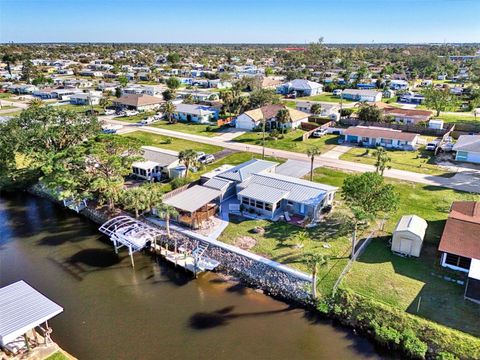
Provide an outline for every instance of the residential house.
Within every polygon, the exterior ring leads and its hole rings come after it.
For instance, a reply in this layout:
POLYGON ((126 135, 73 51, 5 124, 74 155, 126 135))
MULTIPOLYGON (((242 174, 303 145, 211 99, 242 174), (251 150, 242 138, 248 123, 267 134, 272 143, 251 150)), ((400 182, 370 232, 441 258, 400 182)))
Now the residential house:
POLYGON ((395 90, 407 90, 409 87, 409 85, 407 81, 405 80, 392 80, 389 85, 390 89, 395 90))
POLYGON ((419 138, 419 134, 403 132, 402 131, 393 129, 369 126, 352 126, 344 131, 345 142, 362 144, 363 146, 372 147, 382 146, 388 149, 392 148, 394 149, 411 150, 415 150, 419 138))
POLYGON ((102 97, 101 93, 95 92, 88 92, 86 93, 76 93, 71 95, 70 98, 70 103, 74 105, 97 105, 99 104, 102 97))
POLYGON ((316 95, 322 93, 323 89, 323 85, 318 83, 302 79, 297 79, 290 81, 281 85, 277 88, 277 92, 281 94, 288 94, 296 92, 297 96, 309 96, 316 95))
POLYGON ((445 225, 438 249, 442 253, 441 258, 441 265, 467 274, 467 278, 464 296, 467 299, 480 303, 480 206, 480 202, 470 201, 457 201, 452 204, 448 218, 445 225))
POLYGON ((120 97, 120 98, 113 100, 113 105, 120 109, 131 109, 139 111, 147 111, 158 110, 163 102, 165 102, 161 98, 143 94, 140 95, 136 94, 129 94, 120 97))
POLYGON ((382 97, 382 93, 378 91, 373 90, 351 89, 344 89, 341 96, 344 99, 353 101, 366 102, 377 102, 381 101, 382 97))
POLYGON ((429 121, 433 114, 432 112, 427 110, 405 109, 393 107, 383 108, 384 115, 392 117, 394 121, 407 125, 412 125, 410 124, 416 125, 420 123, 429 121))
POLYGON ((189 122, 200 123, 210 123, 210 121, 218 119, 219 112, 218 109, 208 106, 193 104, 185 104, 181 103, 176 105, 176 111, 174 116, 177 120, 189 122))
POLYGON ((455 153, 455 160, 468 162, 475 163, 480 163, 480 135, 461 135, 455 144, 452 149, 455 153))
POLYGON ((151 146, 143 146, 142 148, 144 160, 135 162, 132 165, 132 173, 136 176, 150 181, 151 180, 161 181, 164 179, 174 178, 179 176, 180 172, 175 170, 179 165, 178 152, 151 146))
POLYGON ((271 129, 284 127, 294 129, 299 127, 302 122, 308 122, 309 114, 304 112, 293 109, 280 104, 275 104, 271 105, 268 105, 255 109, 247 111, 237 117, 235 121, 236 128, 251 130, 262 125, 262 121, 266 121, 266 128, 271 129), (285 109, 288 111, 292 122, 283 125, 278 123, 276 117, 279 110, 283 110, 285 109))
MULTIPOLYGON (((315 114, 315 115, 319 115, 324 117, 328 117, 334 115, 339 115, 340 105, 335 103, 320 103, 321 107, 321 110, 319 114, 315 114)), ((313 104, 317 103, 319 102, 301 101, 297 101, 296 104, 296 108, 297 110, 302 112, 311 114, 311 108, 313 104)))
POLYGON ((421 104, 424 102, 425 98, 423 95, 418 94, 414 94, 410 93, 411 94, 404 94, 399 97, 399 102, 404 103, 420 105, 421 104))
POLYGON ((264 77, 262 78, 261 87, 263 89, 275 89, 283 83, 283 78, 273 77, 264 77))

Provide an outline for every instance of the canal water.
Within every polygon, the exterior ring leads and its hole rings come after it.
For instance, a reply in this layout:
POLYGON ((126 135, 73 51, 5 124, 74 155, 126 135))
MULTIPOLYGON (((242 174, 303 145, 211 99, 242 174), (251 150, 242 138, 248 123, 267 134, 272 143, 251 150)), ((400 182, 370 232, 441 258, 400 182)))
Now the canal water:
POLYGON ((123 251, 116 257, 108 240, 99 234, 96 225, 45 200, 24 194, 18 194, 0 198, 0 286, 23 279, 62 306, 65 311, 52 321, 53 337, 64 349, 80 359, 299 359, 375 359, 379 357, 371 343, 347 330, 334 326, 306 312, 246 288, 225 281, 214 274, 206 274, 195 280, 191 276, 142 254, 135 254, 136 268, 132 270, 127 252, 123 251))

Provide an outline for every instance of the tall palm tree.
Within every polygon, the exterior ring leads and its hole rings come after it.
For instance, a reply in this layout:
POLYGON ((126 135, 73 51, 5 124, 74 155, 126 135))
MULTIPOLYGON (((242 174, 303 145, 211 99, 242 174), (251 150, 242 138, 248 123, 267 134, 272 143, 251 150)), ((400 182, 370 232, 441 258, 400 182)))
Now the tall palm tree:
POLYGON ((168 121, 168 123, 172 124, 176 122, 175 121, 174 115, 176 111, 176 107, 175 106, 171 101, 167 101, 162 107, 161 109, 168 121))
POLYGON ((136 219, 139 217, 139 211, 147 208, 148 203, 147 194, 146 190, 142 187, 134 187, 136 188, 131 188, 122 192, 121 198, 121 202, 123 206, 126 210, 134 210, 136 219))
POLYGON ((311 105, 310 111, 313 115, 317 115, 321 114, 321 112, 322 108, 320 103, 315 103, 311 105))
POLYGON ((225 115, 228 113, 231 113, 232 104, 233 104, 235 98, 232 92, 227 90, 220 93, 220 97, 223 102, 223 106, 222 109, 225 115))
POLYGON ((276 117, 276 122, 281 125, 283 135, 285 128, 285 124, 291 122, 291 119, 289 111, 286 109, 282 109, 278 111, 276 117))
POLYGON ((45 104, 42 100, 37 98, 34 98, 28 101, 28 106, 31 107, 40 107, 44 105, 45 104))
POLYGON ((311 268, 312 274, 312 298, 315 299, 317 298, 317 280, 318 266, 327 264, 328 260, 328 258, 322 254, 316 252, 314 253, 310 253, 306 254, 305 258, 307 265, 311 268))
POLYGON ((99 104, 103 109, 105 112, 106 107, 110 105, 110 99, 107 97, 102 97, 99 102, 99 104))
POLYGON ((185 179, 188 175, 189 169, 193 166, 197 165, 198 163, 198 156, 197 152, 191 149, 187 149, 181 151, 178 156, 180 162, 184 164, 186 168, 185 175, 185 179))
POLYGON ((321 154, 321 153, 320 149, 316 146, 314 146, 312 147, 307 149, 307 154, 311 161, 310 176, 310 181, 313 181, 313 173, 314 163, 315 157, 321 154))

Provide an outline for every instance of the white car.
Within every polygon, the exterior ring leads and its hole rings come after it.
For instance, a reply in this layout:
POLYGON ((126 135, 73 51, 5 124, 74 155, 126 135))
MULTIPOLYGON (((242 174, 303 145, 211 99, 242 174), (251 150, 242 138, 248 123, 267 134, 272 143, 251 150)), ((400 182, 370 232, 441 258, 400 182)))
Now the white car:
POLYGON ((341 96, 342 94, 342 90, 340 89, 335 89, 332 94, 335 96, 341 96))
POLYGON ((207 154, 204 153, 206 152, 197 152, 197 160, 198 160, 207 154))
POLYGON ((105 111, 105 115, 114 115, 116 113, 115 110, 111 109, 106 109, 105 111))
POLYGON ((424 148, 428 151, 435 151, 438 146, 440 142, 438 140, 434 140, 434 141, 427 143, 426 147, 424 148))
POLYGON ((125 116, 134 116, 139 114, 139 112, 135 110, 128 110, 126 111, 125 112, 125 116))
POLYGON ((152 117, 156 120, 161 120, 163 118, 163 114, 162 113, 158 113, 156 114, 152 117))
POLYGON ((211 163, 215 161, 215 159, 214 155, 211 154, 207 154, 200 157, 199 157, 198 161, 203 164, 207 164, 211 163))
POLYGON ((154 117, 153 116, 149 116, 151 117, 148 117, 140 121, 140 124, 144 125, 148 125, 154 123, 156 121, 154 117))
POLYGON ((327 134, 327 129, 318 129, 313 132, 311 136, 315 138, 319 138, 327 134))

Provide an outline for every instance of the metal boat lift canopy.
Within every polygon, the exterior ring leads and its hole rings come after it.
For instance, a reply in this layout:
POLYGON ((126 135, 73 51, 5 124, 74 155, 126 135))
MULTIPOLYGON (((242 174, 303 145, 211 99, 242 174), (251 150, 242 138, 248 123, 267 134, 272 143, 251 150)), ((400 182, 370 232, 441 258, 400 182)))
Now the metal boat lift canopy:
POLYGON ((118 253, 118 249, 124 246, 128 247, 132 262, 132 266, 134 266, 133 257, 133 252, 137 252, 143 249, 148 242, 154 243, 157 238, 165 234, 164 231, 148 225, 129 216, 118 216, 111 219, 104 223, 99 229, 100 232, 108 236, 115 246, 115 252, 118 253))

